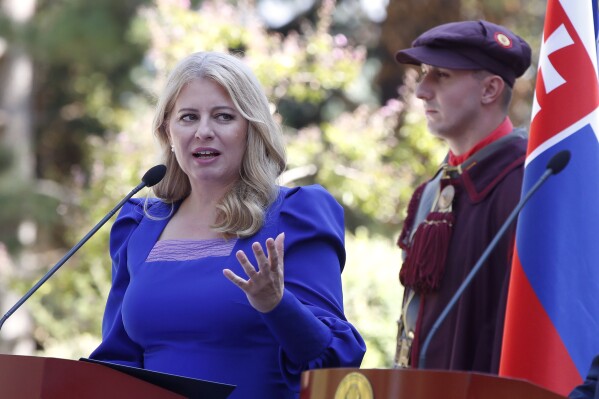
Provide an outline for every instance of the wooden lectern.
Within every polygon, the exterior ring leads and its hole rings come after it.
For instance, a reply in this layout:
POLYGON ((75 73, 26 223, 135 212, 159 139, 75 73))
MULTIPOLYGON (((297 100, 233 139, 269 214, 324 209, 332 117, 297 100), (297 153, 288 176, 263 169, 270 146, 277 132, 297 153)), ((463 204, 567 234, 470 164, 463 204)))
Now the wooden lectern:
POLYGON ((524 380, 514 379, 479 373, 432 370, 402 369, 361 369, 340 368, 336 369, 324 369, 307 371, 302 374, 300 399, 348 399, 352 398, 369 399, 564 399, 564 397, 524 380))
MULTIPOLYGON (((183 395, 177 392, 182 389, 167 389, 102 364, 55 358, 9 355, 0 355, 0 399, 72 399, 77 398, 94 399, 119 398, 128 399, 163 399, 202 398, 210 399, 217 398, 226 398, 234 386, 199 380, 194 380, 162 373, 155 373, 159 377, 172 379, 166 383, 172 386, 180 383, 181 380, 189 380, 192 384, 193 393, 189 395, 183 395)), ((150 374, 154 372, 145 371, 150 374)), ((131 368, 135 370, 145 370, 131 368)))

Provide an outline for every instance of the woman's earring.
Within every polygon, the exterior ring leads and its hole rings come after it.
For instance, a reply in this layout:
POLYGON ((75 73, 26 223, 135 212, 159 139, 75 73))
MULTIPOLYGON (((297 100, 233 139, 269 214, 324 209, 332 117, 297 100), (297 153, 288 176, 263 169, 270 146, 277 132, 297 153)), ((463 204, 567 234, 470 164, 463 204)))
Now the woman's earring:
POLYGON ((171 145, 171 152, 173 152, 174 154, 175 150, 174 145, 171 145))

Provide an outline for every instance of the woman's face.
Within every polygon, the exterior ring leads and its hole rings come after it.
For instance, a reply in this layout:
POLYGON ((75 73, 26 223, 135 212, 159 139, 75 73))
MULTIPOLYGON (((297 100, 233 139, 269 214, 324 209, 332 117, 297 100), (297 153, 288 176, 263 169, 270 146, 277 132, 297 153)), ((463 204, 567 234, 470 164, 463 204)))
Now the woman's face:
POLYGON ((178 164, 190 180, 192 188, 208 184, 227 187, 234 183, 239 177, 242 161, 246 148, 248 122, 239 112, 225 89, 213 80, 204 78, 198 78, 191 81, 183 87, 168 118, 167 125, 167 132, 175 153, 178 164))

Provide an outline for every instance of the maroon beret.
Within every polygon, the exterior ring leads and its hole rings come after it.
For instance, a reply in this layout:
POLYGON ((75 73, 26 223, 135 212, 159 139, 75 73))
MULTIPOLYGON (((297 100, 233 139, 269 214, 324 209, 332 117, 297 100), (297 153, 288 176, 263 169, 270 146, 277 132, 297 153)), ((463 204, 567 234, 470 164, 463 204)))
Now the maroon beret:
POLYGON ((512 87, 515 79, 523 74, 531 64, 531 49, 527 42, 504 27, 486 21, 480 20, 448 23, 433 28, 425 32, 413 41, 411 48, 401 50, 396 53, 396 59, 399 63, 419 65, 423 64, 450 69, 461 69, 486 70, 503 78, 512 87))

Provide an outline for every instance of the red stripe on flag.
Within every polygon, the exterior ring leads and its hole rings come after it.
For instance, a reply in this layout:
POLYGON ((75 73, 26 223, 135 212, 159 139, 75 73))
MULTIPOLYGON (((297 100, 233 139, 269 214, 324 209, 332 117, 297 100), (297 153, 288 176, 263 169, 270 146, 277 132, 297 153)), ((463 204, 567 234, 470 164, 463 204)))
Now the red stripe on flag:
POLYGON ((516 250, 515 252, 510 283, 510 293, 507 304, 507 314, 505 322, 500 371, 501 376, 525 379, 565 396, 576 386, 582 382, 582 377, 578 372, 562 341, 533 290, 523 270, 516 250))

